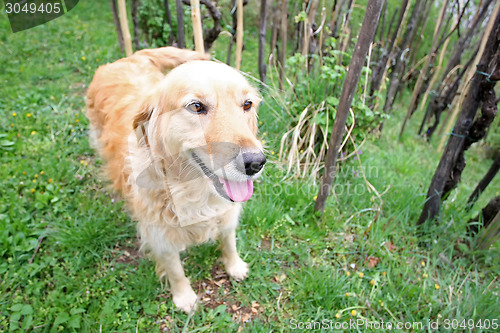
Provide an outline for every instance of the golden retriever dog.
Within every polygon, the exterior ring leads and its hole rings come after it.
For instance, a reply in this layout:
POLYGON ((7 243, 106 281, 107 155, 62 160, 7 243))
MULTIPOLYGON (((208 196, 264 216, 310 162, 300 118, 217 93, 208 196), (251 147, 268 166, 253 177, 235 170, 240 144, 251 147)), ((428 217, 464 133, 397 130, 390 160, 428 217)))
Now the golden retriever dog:
POLYGON ((156 271, 160 278, 167 277, 175 306, 188 312, 195 308, 197 297, 185 275, 179 253, 189 246, 212 240, 220 240, 223 263, 228 274, 236 280, 243 280, 248 275, 248 265, 238 256, 235 231, 243 203, 253 194, 253 182, 261 173, 266 160, 261 143, 257 138, 257 108, 261 100, 258 93, 239 72, 228 66, 208 60, 207 55, 171 47, 138 51, 131 56, 100 67, 96 72, 87 94, 87 115, 90 121, 90 140, 106 164, 105 170, 115 189, 121 191, 133 216, 137 220, 141 247, 156 263, 156 271))

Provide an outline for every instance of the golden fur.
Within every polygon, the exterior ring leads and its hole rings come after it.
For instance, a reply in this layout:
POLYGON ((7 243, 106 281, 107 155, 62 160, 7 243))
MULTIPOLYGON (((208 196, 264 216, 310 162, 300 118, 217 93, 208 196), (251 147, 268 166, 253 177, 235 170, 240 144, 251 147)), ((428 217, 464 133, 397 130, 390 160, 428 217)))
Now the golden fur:
MULTIPOLYGON (((188 246, 216 239, 221 240, 222 260, 230 276, 238 280, 245 278, 248 272, 248 265, 240 259, 236 249, 235 231, 242 205, 237 202, 232 202, 218 193, 213 178, 218 178, 223 189, 225 184, 247 184, 260 175, 261 171, 250 174, 243 172, 242 151, 262 155, 262 147, 256 136, 257 128, 256 109, 260 101, 259 95, 240 73, 225 65, 207 61, 208 56, 191 51, 167 47, 136 52, 133 56, 99 67, 89 88, 87 98, 88 117, 91 125, 90 141, 106 163, 105 170, 115 189, 121 191, 138 225, 141 246, 156 262, 157 275, 168 279, 176 306, 190 312, 195 306, 197 297, 185 276, 178 254, 188 246), (206 113, 197 111, 199 105, 205 106, 206 113)), ((260 169, 266 158, 260 160, 260 169)))

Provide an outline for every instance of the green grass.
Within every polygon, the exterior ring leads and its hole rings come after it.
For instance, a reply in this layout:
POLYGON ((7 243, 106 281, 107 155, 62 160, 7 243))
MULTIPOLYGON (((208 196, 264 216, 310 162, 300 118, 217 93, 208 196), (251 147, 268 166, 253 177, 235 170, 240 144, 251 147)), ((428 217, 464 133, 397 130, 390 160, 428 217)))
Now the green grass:
MULTIPOLYGON (((11 34, 5 14, 0 17, 0 69, 1 151, 0 186, 0 331, 66 332, 149 332, 160 331, 233 332, 240 328, 246 332, 289 332, 299 322, 330 320, 339 323, 361 318, 377 321, 418 322, 452 319, 499 319, 499 245, 482 252, 467 248, 466 221, 498 193, 498 178, 493 182, 470 214, 463 211, 466 199, 489 166, 480 146, 467 153, 468 164, 462 182, 443 207, 441 221, 418 236, 415 227, 429 183, 439 159, 434 143, 431 147, 414 135, 417 121, 413 119, 402 141, 396 141, 401 119, 389 119, 382 139, 370 138, 362 148, 361 163, 353 159, 341 164, 335 186, 336 195, 330 198, 324 217, 316 219, 311 211, 318 186, 312 181, 287 177, 276 156, 286 119, 277 120, 265 104, 260 119, 270 158, 265 174, 256 185, 255 195, 246 206, 238 233, 238 244, 242 257, 252 266, 248 280, 237 283, 220 274, 216 244, 208 244, 190 249, 184 254, 186 271, 194 286, 210 300, 191 317, 174 309, 169 292, 157 280, 152 262, 137 255, 134 222, 130 220, 119 197, 108 191, 106 183, 98 176, 101 164, 88 145, 84 98, 85 90, 98 66, 121 57, 108 3, 82 1, 69 14, 28 31, 11 34), (374 223, 374 210, 381 204, 368 189, 360 173, 364 170, 367 178, 382 195, 382 212, 374 223)), ((225 61, 226 45, 222 39, 215 53, 225 61)), ((256 74, 250 53, 244 67, 256 74)), ((246 53, 255 50, 255 42, 250 39, 246 53)))

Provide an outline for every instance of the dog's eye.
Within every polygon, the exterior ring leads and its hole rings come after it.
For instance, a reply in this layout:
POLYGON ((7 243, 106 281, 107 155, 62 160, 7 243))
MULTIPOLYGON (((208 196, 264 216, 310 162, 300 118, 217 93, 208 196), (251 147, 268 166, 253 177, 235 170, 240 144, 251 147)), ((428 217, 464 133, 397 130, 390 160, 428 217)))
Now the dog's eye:
POLYGON ((193 102, 189 104, 186 107, 188 110, 194 113, 202 114, 206 114, 207 112, 207 108, 202 103, 198 102, 193 102))
POLYGON ((247 100, 247 101, 244 102, 243 107, 244 111, 249 111, 252 107, 252 101, 247 100))

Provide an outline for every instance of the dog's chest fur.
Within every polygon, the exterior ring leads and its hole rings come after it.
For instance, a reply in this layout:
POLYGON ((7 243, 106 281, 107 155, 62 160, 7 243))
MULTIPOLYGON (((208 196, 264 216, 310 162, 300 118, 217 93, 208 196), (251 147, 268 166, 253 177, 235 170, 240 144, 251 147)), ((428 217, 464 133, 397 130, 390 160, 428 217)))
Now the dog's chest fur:
MULTIPOLYGON (((139 222, 138 226, 139 234, 150 233, 155 233, 164 237, 166 241, 181 250, 192 244, 197 244, 216 239, 222 229, 233 227, 226 224, 238 219, 227 218, 239 214, 241 209, 241 204, 229 202, 216 194, 211 180, 205 177, 186 180, 178 177, 165 177, 159 165, 151 164, 147 171, 142 173, 142 177, 146 177, 141 182, 137 182, 137 172, 130 171, 129 176, 129 189, 127 196, 128 201, 132 206, 132 212, 139 222)), ((129 164, 130 169, 137 169, 138 165, 134 167, 129 164)), ((141 159, 129 159, 129 161, 141 161, 141 159)))

